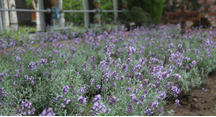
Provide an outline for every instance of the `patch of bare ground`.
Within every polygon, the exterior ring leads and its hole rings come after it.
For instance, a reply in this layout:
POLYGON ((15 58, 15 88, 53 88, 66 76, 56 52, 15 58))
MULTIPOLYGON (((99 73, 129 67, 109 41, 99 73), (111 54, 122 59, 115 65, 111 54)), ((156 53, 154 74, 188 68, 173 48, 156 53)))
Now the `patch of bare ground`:
POLYGON ((169 112, 172 108, 174 111, 174 112, 172 116, 214 116, 216 115, 214 111, 215 110, 216 98, 216 72, 214 69, 214 71, 210 73, 208 78, 206 80, 201 86, 201 88, 199 88, 196 87, 191 89, 191 91, 186 93, 187 94, 181 94, 179 95, 180 105, 176 108, 174 108, 174 102, 172 101, 167 101, 167 105, 164 108, 165 115, 168 115, 168 110, 169 112), (202 88, 207 89, 208 89, 208 92, 205 92, 202 88))

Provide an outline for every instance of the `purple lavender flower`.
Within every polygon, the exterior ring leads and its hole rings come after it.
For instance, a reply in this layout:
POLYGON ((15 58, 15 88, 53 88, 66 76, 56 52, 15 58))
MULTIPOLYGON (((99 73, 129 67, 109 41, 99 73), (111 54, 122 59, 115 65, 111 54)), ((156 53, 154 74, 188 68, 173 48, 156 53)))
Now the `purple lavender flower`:
POLYGON ((129 92, 131 88, 129 87, 127 88, 126 89, 127 94, 129 92))
POLYGON ((76 95, 76 91, 74 91, 73 94, 76 95))
POLYGON ((150 87, 149 90, 154 87, 156 87, 156 85, 152 83, 149 83, 147 87, 150 87))
POLYGON ((86 102, 86 98, 83 98, 83 96, 79 96, 78 100, 81 104, 85 104, 86 102))
POLYGON ((129 55, 131 55, 131 54, 136 52, 136 48, 135 48, 131 46, 129 46, 128 51, 129 55))
POLYGON ((91 79, 90 82, 91 86, 94 82, 94 79, 91 79))
POLYGON ((9 69, 9 72, 12 72, 12 69, 9 69))
POLYGON ((115 87, 115 83, 112 83, 112 87, 115 87))
POLYGON ((153 113, 151 108, 149 109, 148 110, 146 106, 146 111, 143 112, 148 116, 152 115, 154 112, 153 113))
POLYGON ((177 108, 180 104, 179 105, 179 100, 177 99, 176 98, 174 107, 177 108))
POLYGON ((64 96, 60 95, 56 97, 55 100, 58 101, 64 96))
POLYGON ((138 99, 142 102, 145 100, 146 96, 146 94, 144 94, 138 99))
POLYGON ((208 89, 201 88, 203 89, 201 90, 205 90, 203 91, 208 92, 208 89))
POLYGON ((47 63, 47 59, 41 59, 39 62, 41 66, 46 64, 47 63))
POLYGON ((135 89, 131 92, 137 93, 138 89, 135 89))
POLYGON ((65 104, 69 104, 70 100, 69 98, 67 101, 66 97, 63 101, 65 104))
POLYGON ((116 99, 116 97, 112 95, 111 95, 107 98, 109 99, 105 99, 108 101, 108 105, 114 106, 112 105, 114 104, 118 101, 120 100, 118 99, 116 99))
POLYGON ((64 88, 63 86, 62 92, 63 90, 63 94, 67 94, 67 91, 70 89, 68 85, 67 84, 64 88))
POLYGON ((127 72, 128 68, 128 65, 124 63, 124 65, 123 63, 121 67, 122 71, 127 72))
POLYGON ((155 90, 159 93, 161 92, 161 89, 159 89, 155 90))
POLYGON ((96 85, 96 86, 99 90, 101 87, 101 85, 96 85))
POLYGON ((87 68, 87 63, 85 62, 82 66, 83 71, 85 71, 86 66, 87 68))
POLYGON ((169 47, 171 48, 175 46, 174 45, 172 42, 169 47))
POLYGON ((128 109, 126 109, 126 112, 129 116, 132 112, 133 110, 133 102, 129 102, 128 107, 128 109))
POLYGON ((28 75, 25 75, 24 77, 27 81, 28 79, 28 75))
POLYGON ((176 81, 180 78, 182 77, 178 74, 174 74, 173 77, 175 78, 175 82, 176 81))
POLYGON ((54 60, 53 59, 51 63, 54 64, 57 62, 54 60))
POLYGON ((79 89, 78 90, 80 93, 81 95, 82 93, 87 91, 86 86, 84 86, 79 89))
POLYGON ((143 84, 140 84, 138 88, 141 89, 142 89, 143 84))
POLYGON ((128 65, 132 60, 132 58, 128 58, 126 62, 128 65))
POLYGON ((141 64, 137 64, 134 68, 135 71, 138 71, 142 69, 142 65, 141 64))
POLYGON ((170 49, 168 49, 168 51, 171 55, 172 54, 172 50, 170 49))
POLYGON ((131 94, 131 96, 130 94, 131 100, 136 99, 136 95, 135 94, 131 94))
POLYGON ((159 102, 166 98, 166 91, 164 91, 157 97, 159 102))
POLYGON ((174 86, 170 89, 177 94, 180 94, 180 88, 179 90, 178 85, 174 86))
POLYGON ((26 109, 30 109, 32 103, 26 100, 25 101, 21 101, 21 104, 22 110, 26 109))
POLYGON ((61 107, 64 108, 65 108, 65 106, 62 102, 61 104, 61 107))
POLYGON ((151 107, 153 107, 157 108, 159 103, 160 102, 156 101, 152 103, 151 107))
POLYGON ((52 108, 48 108, 50 109, 46 110, 47 109, 43 110, 43 112, 38 116, 55 116, 55 113, 54 113, 52 108))
POLYGON ((188 57, 184 58, 188 61, 191 59, 188 57))
POLYGON ((97 101, 101 100, 101 95, 99 94, 97 95, 96 95, 94 99, 93 98, 92 103, 99 102, 97 101))
POLYGON ((0 97, 7 97, 8 95, 8 93, 4 93, 3 89, 5 88, 0 88, 0 97))
POLYGON ((108 110, 104 107, 106 106, 101 103, 97 102, 95 102, 92 108, 94 110, 97 112, 102 111, 105 113, 109 112, 109 110, 108 110))
POLYGON ((16 56, 15 59, 12 60, 16 62, 22 59, 18 56, 16 56))
POLYGON ((49 76, 49 72, 45 72, 47 73, 44 73, 43 78, 44 76, 44 78, 49 76))
POLYGON ((180 50, 182 48, 182 44, 179 44, 178 47, 180 50))
POLYGON ((196 63, 196 61, 192 61, 192 63, 190 63, 194 66, 196 63))
POLYGON ((73 45, 71 48, 72 52, 72 54, 76 53, 77 50, 76 49, 73 45))
POLYGON ((29 62, 28 69, 29 70, 36 70, 37 72, 36 68, 37 70, 37 64, 38 66, 37 62, 31 62, 30 64, 29 62))
POLYGON ((14 81, 13 86, 16 86, 16 81, 14 81))

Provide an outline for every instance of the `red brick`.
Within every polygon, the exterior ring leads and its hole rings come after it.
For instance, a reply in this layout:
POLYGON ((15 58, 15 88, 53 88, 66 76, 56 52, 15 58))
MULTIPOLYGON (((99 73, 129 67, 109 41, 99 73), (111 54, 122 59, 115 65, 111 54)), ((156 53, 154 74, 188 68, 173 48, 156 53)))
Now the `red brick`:
POLYGON ((212 13, 207 14, 210 16, 216 16, 216 12, 212 13))

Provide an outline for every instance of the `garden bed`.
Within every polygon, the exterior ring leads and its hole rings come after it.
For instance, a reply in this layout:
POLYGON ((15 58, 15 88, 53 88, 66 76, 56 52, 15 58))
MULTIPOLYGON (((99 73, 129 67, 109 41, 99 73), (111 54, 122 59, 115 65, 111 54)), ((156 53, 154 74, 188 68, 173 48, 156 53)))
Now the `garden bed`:
POLYGON ((105 32, 95 34, 94 32, 87 32, 69 42, 69 37, 73 37, 76 32, 69 32, 65 30, 61 33, 49 32, 38 34, 35 38, 35 42, 24 38, 22 48, 16 48, 17 42, 12 40, 10 43, 6 43, 4 37, 1 41, 0 47, 2 47, 6 53, 1 55, 0 64, 5 67, 0 67, 0 84, 1 82, 0 97, 1 102, 0 111, 1 115, 65 115, 69 116, 76 115, 106 115, 110 116, 133 115, 138 115, 142 116, 147 115, 166 115, 166 110, 165 106, 168 100, 175 100, 175 107, 182 103, 182 98, 181 94, 190 91, 191 88, 196 87, 207 88, 202 83, 206 80, 209 73, 216 67, 215 52, 215 42, 213 39, 214 35, 209 31, 205 32, 199 31, 192 33, 188 36, 180 36, 179 31, 179 27, 173 26, 165 26, 156 28, 140 27, 136 32, 125 33, 124 31, 114 30, 109 33, 105 32), (12 48, 12 50, 5 51, 8 48, 12 48))

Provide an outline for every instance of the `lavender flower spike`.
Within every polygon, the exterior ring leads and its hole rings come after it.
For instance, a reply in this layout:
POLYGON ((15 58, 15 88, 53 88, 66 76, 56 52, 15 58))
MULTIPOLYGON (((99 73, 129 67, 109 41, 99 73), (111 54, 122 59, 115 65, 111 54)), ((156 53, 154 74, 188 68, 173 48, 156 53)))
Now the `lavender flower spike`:
POLYGON ((38 116, 55 116, 55 113, 54 113, 52 108, 48 108, 50 109, 46 110, 47 109, 43 110, 43 112, 38 116))

